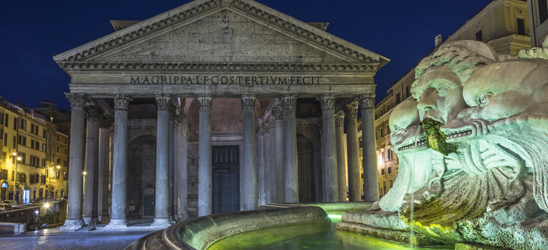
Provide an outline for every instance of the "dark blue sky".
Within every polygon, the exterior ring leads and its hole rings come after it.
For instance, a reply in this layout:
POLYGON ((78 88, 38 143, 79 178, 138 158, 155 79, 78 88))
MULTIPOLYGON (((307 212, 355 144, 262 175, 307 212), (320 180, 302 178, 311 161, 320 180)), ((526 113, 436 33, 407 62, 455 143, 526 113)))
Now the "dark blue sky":
MULTIPOLYGON (((14 1, 2 0, 0 6, 0 95, 13 103, 21 102, 30 107, 38 107, 40 101, 46 99, 56 102, 60 108, 69 110, 69 104, 63 93, 69 91, 68 84, 71 78, 52 60, 53 56, 79 46, 113 32, 110 20, 144 20, 191 1, 188 0, 96 0, 90 1, 68 0, 54 0, 14 1)), ((396 0, 257 0, 261 3, 305 22, 330 22, 327 32, 392 60, 376 74, 375 81, 377 85, 377 101, 386 96, 386 90, 406 73, 434 48, 434 37, 439 34, 446 38, 488 4, 492 0, 416 0, 410 1, 396 0)))

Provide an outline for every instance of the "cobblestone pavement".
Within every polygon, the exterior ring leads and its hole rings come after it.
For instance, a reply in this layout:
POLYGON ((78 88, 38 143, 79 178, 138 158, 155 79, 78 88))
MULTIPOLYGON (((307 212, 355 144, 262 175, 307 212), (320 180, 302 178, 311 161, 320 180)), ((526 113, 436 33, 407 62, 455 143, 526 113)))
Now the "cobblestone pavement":
MULTIPOLYGON (((28 231, 22 234, 16 235, 0 235, 0 249, 5 250, 29 250, 33 249, 42 250, 67 249, 74 249, 113 250, 124 249, 132 243, 142 237, 157 230, 145 231, 129 231, 107 232, 103 230, 95 230, 89 231, 89 227, 85 227, 75 232, 62 232, 57 228, 45 229, 33 231, 28 231)), ((105 225, 97 225, 99 227, 105 225)))

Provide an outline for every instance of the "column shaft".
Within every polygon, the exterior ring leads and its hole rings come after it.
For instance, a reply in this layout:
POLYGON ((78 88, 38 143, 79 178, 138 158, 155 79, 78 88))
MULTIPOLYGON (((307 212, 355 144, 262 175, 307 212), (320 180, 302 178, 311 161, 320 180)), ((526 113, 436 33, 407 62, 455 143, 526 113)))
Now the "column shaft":
POLYGON ((275 186, 274 184, 275 192, 275 202, 280 203, 285 202, 285 159, 284 141, 283 126, 284 126, 283 119, 283 109, 280 105, 273 107, 273 112, 276 118, 274 126, 275 128, 273 142, 275 153, 273 156, 274 172, 275 180, 274 178, 275 186))
POLYGON ((257 177, 258 189, 258 206, 265 205, 266 203, 266 181, 265 170, 266 168, 264 159, 265 153, 264 142, 265 140, 263 122, 259 123, 256 130, 257 132, 256 138, 257 146, 257 161, 258 173, 257 177))
POLYGON ((182 119, 177 122, 179 135, 178 140, 179 147, 177 152, 178 158, 177 184, 178 195, 177 198, 177 220, 186 220, 188 217, 188 205, 187 201, 188 183, 188 166, 187 162, 188 150, 188 128, 187 124, 186 119, 182 119))
POLYGON ((346 170, 345 150, 344 129, 344 113, 341 112, 335 116, 336 124, 336 132, 337 154, 338 176, 339 200, 342 202, 346 201, 346 179, 347 175, 346 170))
POLYGON ((127 217, 126 213, 127 203, 127 146, 128 108, 129 104, 132 98, 125 96, 117 96, 114 100, 115 117, 114 134, 114 139, 112 181, 112 210, 110 223, 106 226, 111 227, 127 227, 127 217))
POLYGON ((108 223, 109 219, 108 209, 109 185, 109 141, 110 129, 109 129, 111 121, 105 117, 101 121, 101 127, 99 131, 99 137, 98 166, 99 170, 98 177, 98 218, 100 222, 104 224, 108 223))
POLYGON ((347 138, 348 160, 348 173, 349 195, 349 201, 361 201, 361 191, 359 157, 359 144, 357 128, 357 113, 358 105, 357 101, 347 105, 346 113, 347 121, 347 138))
POLYGON ((363 159, 362 163, 364 170, 364 195, 365 201, 379 201, 378 184, 378 172, 376 156, 376 145, 374 125, 374 112, 373 112, 375 96, 370 94, 368 95, 360 96, 362 124, 363 159))
POLYGON ((169 113, 168 106, 169 108, 170 97, 164 96, 156 96, 157 110, 157 133, 156 156, 156 182, 155 205, 155 217, 152 226, 156 226, 160 227, 169 225, 169 213, 168 209, 169 203, 169 113))
POLYGON ((65 94, 71 103, 71 125, 70 148, 69 170, 68 190, 71 190, 68 192, 67 217, 64 224, 60 229, 64 231, 73 231, 83 227, 82 212, 82 203, 83 181, 82 173, 84 164, 84 140, 85 134, 84 116, 85 94, 65 94))
POLYGON ((285 190, 285 203, 299 203, 298 188, 298 180, 299 182, 297 159, 297 151, 296 128, 296 119, 295 115, 296 103, 297 98, 294 96, 286 96, 282 98, 284 113, 283 129, 285 146, 285 183, 286 183, 285 190))
POLYGON ((103 110, 95 106, 90 106, 85 109, 88 115, 87 120, 86 152, 85 157, 85 173, 86 171, 85 180, 84 207, 84 223, 87 224, 93 219, 97 219, 97 208, 98 198, 97 194, 98 182, 98 176, 95 174, 98 173, 98 157, 99 135, 99 127, 100 123, 99 118, 103 113, 103 110))
POLYGON ((197 97, 200 106, 199 115, 199 164, 198 169, 199 173, 198 178, 199 185, 198 186, 198 216, 210 215, 212 212, 212 154, 211 131, 211 119, 212 97, 197 97))
POLYGON ((334 111, 335 99, 331 96, 322 96, 320 100, 322 108, 322 130, 324 138, 323 151, 323 164, 324 186, 324 202, 337 202, 339 201, 337 156, 335 132, 335 115, 334 111))
POLYGON ((242 171, 243 177, 243 200, 244 210, 252 210, 257 208, 257 143, 255 131, 255 96, 242 96, 241 100, 243 109, 243 167, 242 171))

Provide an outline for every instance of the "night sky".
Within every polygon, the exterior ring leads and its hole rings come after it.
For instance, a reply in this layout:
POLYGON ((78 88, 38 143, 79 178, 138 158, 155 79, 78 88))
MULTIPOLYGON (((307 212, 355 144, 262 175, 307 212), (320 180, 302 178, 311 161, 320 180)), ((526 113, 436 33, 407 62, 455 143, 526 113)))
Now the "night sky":
MULTIPOLYGON (((90 1, 68 0, 54 0, 14 1, 2 0, 0 4, 0 95, 13 103, 20 102, 29 107, 39 107, 40 100, 50 100, 58 104, 60 108, 70 110, 69 103, 63 93, 69 91, 68 85, 71 79, 54 61, 51 57, 114 32, 109 20, 144 20, 189 2, 191 0, 96 0, 90 1)), ((403 76, 434 48, 434 37, 438 34, 442 34, 444 40, 488 4, 491 0, 422 0, 418 1, 394 0, 257 0, 261 3, 304 22, 329 22, 327 32, 392 60, 375 75, 377 102, 385 97, 387 89, 403 76)))

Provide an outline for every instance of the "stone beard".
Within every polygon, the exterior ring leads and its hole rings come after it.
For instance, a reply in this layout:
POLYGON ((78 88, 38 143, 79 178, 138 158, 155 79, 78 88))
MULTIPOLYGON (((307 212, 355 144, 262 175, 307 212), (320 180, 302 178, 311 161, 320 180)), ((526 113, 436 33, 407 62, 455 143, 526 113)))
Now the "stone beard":
POLYGON ((132 76, 130 80, 130 84, 139 85, 145 85, 149 84, 154 85, 173 84, 196 85, 220 84, 227 85, 316 85, 320 84, 321 77, 309 76, 233 76, 221 76, 182 75, 178 76, 132 76))

